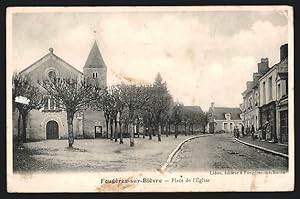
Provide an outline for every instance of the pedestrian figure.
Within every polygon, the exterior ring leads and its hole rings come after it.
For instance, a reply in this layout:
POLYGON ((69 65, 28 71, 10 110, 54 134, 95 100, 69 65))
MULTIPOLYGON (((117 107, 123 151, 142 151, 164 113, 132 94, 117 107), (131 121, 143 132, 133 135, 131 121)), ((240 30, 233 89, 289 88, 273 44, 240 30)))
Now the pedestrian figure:
POLYGON ((241 129, 242 133, 242 137, 246 136, 244 134, 244 125, 242 125, 241 129))
POLYGON ((266 139, 266 124, 264 124, 262 128, 262 141, 265 141, 266 139))
POLYGON ((247 124, 246 131, 246 135, 248 138, 250 131, 250 129, 248 125, 247 124))
POLYGON ((235 126, 237 134, 237 138, 241 137, 240 136, 240 133, 238 128, 239 127, 235 126))
POLYGON ((255 129, 253 123, 251 127, 251 132, 252 140, 255 140, 255 129))
POLYGON ((268 141, 271 140, 272 136, 271 135, 271 126, 269 122, 267 120, 266 127, 266 138, 268 141))
POLYGON ((264 139, 262 137, 262 128, 260 126, 258 129, 258 139, 260 140, 264 139))

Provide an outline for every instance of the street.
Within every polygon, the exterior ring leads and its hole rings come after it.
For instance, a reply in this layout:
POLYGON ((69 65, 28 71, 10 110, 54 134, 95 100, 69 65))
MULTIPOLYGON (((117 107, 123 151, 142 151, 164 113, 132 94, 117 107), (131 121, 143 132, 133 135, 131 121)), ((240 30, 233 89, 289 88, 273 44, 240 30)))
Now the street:
POLYGON ((197 171, 220 170, 263 170, 267 169, 282 170, 287 170, 288 166, 288 163, 286 159, 270 154, 264 152, 259 150, 239 143, 233 140, 232 136, 229 134, 220 134, 206 137, 202 137, 195 139, 189 141, 182 146, 181 150, 177 153, 172 162, 169 166, 168 170, 173 171, 197 171))

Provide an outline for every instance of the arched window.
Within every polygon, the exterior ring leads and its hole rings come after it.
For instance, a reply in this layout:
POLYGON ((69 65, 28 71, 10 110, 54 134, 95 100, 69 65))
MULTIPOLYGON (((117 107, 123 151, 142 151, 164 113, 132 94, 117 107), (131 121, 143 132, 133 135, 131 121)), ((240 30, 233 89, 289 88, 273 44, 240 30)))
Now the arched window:
POLYGON ((56 72, 54 70, 50 70, 52 71, 49 71, 48 76, 51 81, 55 80, 56 76, 56 72))
POLYGON ((96 79, 98 76, 98 72, 93 72, 92 75, 93 79, 96 79))

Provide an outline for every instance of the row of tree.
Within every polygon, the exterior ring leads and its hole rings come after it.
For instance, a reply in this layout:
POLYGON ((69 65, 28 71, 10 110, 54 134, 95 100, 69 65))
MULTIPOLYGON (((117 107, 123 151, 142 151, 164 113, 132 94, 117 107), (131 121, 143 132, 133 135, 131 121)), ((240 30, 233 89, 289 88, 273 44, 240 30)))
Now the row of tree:
POLYGON ((134 125, 138 131, 140 125, 144 126, 143 137, 145 139, 145 134, 149 134, 149 139, 152 139, 152 135, 157 133, 158 141, 161 141, 162 130, 165 129, 166 135, 169 136, 171 123, 175 126, 175 139, 179 134, 178 127, 181 123, 185 125, 185 135, 186 133, 186 125, 192 126, 192 130, 194 124, 201 124, 205 128, 207 121, 206 114, 198 110, 188 110, 184 109, 183 105, 174 101, 167 88, 167 84, 163 80, 160 74, 157 75, 153 84, 149 85, 122 84, 116 85, 103 89, 88 83, 90 81, 81 81, 70 79, 53 78, 49 80, 38 82, 38 85, 34 86, 29 77, 18 74, 14 74, 13 79, 13 94, 14 108, 18 109, 19 114, 18 123, 18 138, 21 138, 20 127, 20 121, 23 120, 23 127, 22 140, 26 143, 26 128, 28 113, 34 109, 40 109, 44 103, 46 96, 50 96, 60 103, 63 109, 67 114, 68 132, 69 148, 74 144, 73 121, 75 113, 89 109, 102 110, 106 121, 106 137, 116 141, 120 138, 120 144, 123 144, 123 136, 124 130, 129 133, 130 142, 130 146, 134 147, 134 125), (15 102, 16 96, 23 96, 30 100, 28 104, 23 104, 15 102), (110 128, 110 137, 108 130, 110 128))

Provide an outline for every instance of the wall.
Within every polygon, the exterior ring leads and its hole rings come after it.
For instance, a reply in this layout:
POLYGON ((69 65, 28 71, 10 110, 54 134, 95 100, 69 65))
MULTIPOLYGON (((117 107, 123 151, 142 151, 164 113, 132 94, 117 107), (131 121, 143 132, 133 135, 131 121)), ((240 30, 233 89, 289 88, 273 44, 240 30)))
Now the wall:
POLYGON ((84 77, 89 79, 89 80, 93 82, 94 81, 98 81, 98 86, 102 87, 106 87, 107 85, 107 69, 105 68, 84 68, 84 77), (92 77, 93 72, 98 72, 98 76, 97 79, 93 79, 93 75, 92 77))
POLYGON ((97 111, 90 109, 83 111, 83 132, 84 138, 95 138, 95 126, 102 126, 102 131, 104 134, 105 136, 106 129, 106 125, 104 115, 102 111, 97 111))
POLYGON ((243 121, 241 120, 216 120, 217 124, 215 124, 215 132, 223 131, 227 132, 231 132, 231 130, 230 129, 224 130, 223 127, 223 123, 226 122, 228 127, 229 128, 230 128, 230 124, 231 122, 233 123, 233 127, 237 125, 239 128, 240 131, 241 129, 240 123, 241 124, 243 124, 243 121))
MULTIPOLYGON (((46 123, 52 120, 56 121, 58 123, 59 133, 59 139, 64 139, 68 138, 67 121, 66 112, 45 112, 34 110, 32 110, 29 114, 28 118, 27 129, 27 138, 31 140, 42 140, 46 139, 46 123)), ((14 133, 15 137, 17 134, 17 126, 18 114, 16 111, 13 115, 14 133)), ((73 125, 75 126, 76 125, 75 120, 74 121, 73 125)), ((22 130, 21 133, 22 135, 22 130)))
POLYGON ((29 75, 32 80, 35 80, 36 85, 39 79, 41 82, 41 80, 48 79, 48 73, 50 70, 54 70, 58 73, 57 76, 67 78, 71 78, 76 79, 83 75, 81 73, 63 63, 55 56, 51 54, 50 53, 49 57, 45 57, 43 62, 42 60, 41 63, 37 63, 36 66, 33 66, 24 71, 22 74, 26 74, 29 75))
POLYGON ((264 77, 260 79, 259 84, 260 88, 259 89, 260 102, 259 100, 260 106, 267 104, 271 102, 276 100, 276 71, 275 65, 274 68, 269 71, 264 77), (263 91, 263 82, 265 82, 266 88, 266 94, 265 92, 266 99, 264 104, 263 96, 264 98, 263 91), (269 91, 270 87, 269 80, 270 77, 272 77, 272 96, 269 95, 270 92, 269 91))

